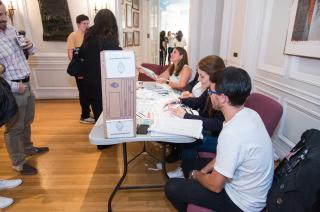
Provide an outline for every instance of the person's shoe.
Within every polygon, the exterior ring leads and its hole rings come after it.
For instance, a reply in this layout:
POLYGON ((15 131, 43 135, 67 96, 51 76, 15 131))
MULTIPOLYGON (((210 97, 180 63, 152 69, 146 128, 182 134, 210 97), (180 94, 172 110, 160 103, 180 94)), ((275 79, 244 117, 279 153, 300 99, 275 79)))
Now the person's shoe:
POLYGON ((0 180, 0 190, 5 189, 14 188, 18 186, 22 183, 22 180, 20 179, 15 179, 13 180, 0 180))
POLYGON ((31 148, 25 149, 25 153, 24 151, 26 157, 31 156, 37 154, 41 154, 45 153, 49 151, 49 147, 33 147, 31 148))
POLYGON ((13 205, 14 200, 12 198, 2 197, 0 195, 0 209, 6 208, 7 207, 11 205, 12 203, 13 205))
POLYGON ((80 118, 80 123, 85 124, 94 124, 95 122, 95 120, 93 118, 89 117, 87 118, 80 118))
POLYGON ((184 178, 184 175, 181 167, 178 167, 178 168, 174 170, 167 173, 168 177, 171 178, 184 178))
POLYGON ((113 146, 114 145, 97 145, 97 150, 101 150, 109 148, 113 146))
POLYGON ((13 166, 13 169, 19 172, 21 173, 19 174, 26 175, 34 175, 38 173, 38 170, 30 165, 26 163, 20 166, 13 166))

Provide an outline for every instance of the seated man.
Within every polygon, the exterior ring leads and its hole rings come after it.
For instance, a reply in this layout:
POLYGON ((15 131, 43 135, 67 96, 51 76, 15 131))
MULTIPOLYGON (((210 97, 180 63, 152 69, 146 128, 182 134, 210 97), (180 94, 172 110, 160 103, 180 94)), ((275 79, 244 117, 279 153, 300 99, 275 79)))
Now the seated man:
POLYGON ((273 161, 272 144, 270 138, 260 117, 255 111, 244 107, 244 103, 250 94, 251 88, 251 81, 249 75, 243 69, 232 67, 228 67, 224 71, 215 73, 210 79, 210 88, 209 92, 212 104, 215 110, 219 110, 223 113, 225 120, 222 130, 218 138, 217 155, 213 160, 201 158, 187 161, 183 161, 182 167, 186 176, 191 178, 189 179, 173 178, 168 180, 165 190, 167 197, 176 209, 180 211, 186 211, 187 204, 189 203, 219 211, 229 212, 227 211, 260 211, 265 207, 266 201, 267 193, 272 183, 273 173, 273 161))

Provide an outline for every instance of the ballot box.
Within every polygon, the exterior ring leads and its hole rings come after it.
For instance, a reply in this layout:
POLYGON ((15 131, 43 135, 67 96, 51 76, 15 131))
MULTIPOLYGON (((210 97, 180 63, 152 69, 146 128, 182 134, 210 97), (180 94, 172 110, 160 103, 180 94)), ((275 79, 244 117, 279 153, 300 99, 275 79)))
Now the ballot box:
POLYGON ((104 134, 105 138, 134 137, 136 134, 136 85, 135 56, 133 51, 125 51, 109 50, 100 52, 101 64, 101 73, 103 108, 103 112, 104 134))

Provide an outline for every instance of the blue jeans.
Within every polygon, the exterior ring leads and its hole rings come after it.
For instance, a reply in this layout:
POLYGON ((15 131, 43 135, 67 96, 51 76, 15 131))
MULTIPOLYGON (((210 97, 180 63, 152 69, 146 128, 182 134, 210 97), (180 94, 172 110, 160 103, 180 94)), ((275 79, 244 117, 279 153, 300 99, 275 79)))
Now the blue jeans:
POLYGON ((198 152, 209 152, 216 153, 217 139, 217 137, 214 137, 210 135, 207 133, 203 133, 203 138, 201 141, 200 139, 192 143, 183 144, 182 147, 182 152, 181 159, 184 160, 190 158, 197 158, 198 156, 198 152))

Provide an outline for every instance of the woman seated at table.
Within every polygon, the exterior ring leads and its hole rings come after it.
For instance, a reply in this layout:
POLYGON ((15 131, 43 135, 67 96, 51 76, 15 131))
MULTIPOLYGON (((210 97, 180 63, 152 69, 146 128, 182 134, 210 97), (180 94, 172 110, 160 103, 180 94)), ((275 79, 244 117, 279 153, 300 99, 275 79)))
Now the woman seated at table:
POLYGON ((181 151, 181 147, 177 146, 172 149, 171 154, 166 157, 166 162, 173 162, 177 160, 181 157, 184 158, 197 157, 197 151, 216 152, 217 137, 222 129, 222 125, 224 118, 221 112, 213 110, 211 104, 210 97, 206 91, 209 86, 209 80, 210 76, 217 71, 223 70, 226 67, 223 61, 220 57, 213 55, 203 57, 198 64, 198 72, 199 76, 198 79, 201 84, 202 90, 202 94, 198 97, 181 98, 168 102, 169 110, 174 114, 182 118, 189 119, 198 119, 203 121, 203 139, 190 144, 182 144, 182 154, 181 151), (184 109, 180 107, 177 108, 169 106, 173 103, 180 103, 193 109, 198 111, 200 115, 194 115, 187 113, 184 109))
POLYGON ((193 80, 193 74, 191 69, 188 65, 188 58, 186 50, 180 47, 175 47, 172 53, 171 52, 171 57, 170 59, 172 63, 171 64, 162 74, 158 76, 157 81, 159 83, 166 83, 172 88, 181 91, 185 88, 187 84, 193 80))

